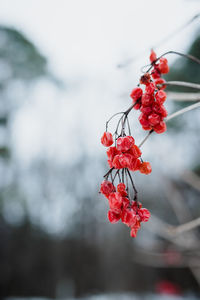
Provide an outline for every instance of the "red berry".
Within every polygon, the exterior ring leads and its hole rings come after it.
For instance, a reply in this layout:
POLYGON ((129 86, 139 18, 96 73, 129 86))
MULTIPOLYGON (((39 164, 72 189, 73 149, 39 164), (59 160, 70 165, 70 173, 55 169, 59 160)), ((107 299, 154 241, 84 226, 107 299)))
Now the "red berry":
POLYGON ((133 137, 131 136, 126 136, 124 137, 119 137, 117 140, 117 149, 120 151, 125 152, 127 151, 134 145, 135 141, 133 137))
POLYGON ((166 131, 167 128, 165 123, 166 122, 162 121, 160 123, 154 126, 154 128, 153 128, 156 133, 160 134, 166 131))
POLYGON ((150 125, 153 126, 159 123, 160 121, 160 116, 158 114, 154 113, 153 113, 148 116, 148 120, 150 125))
POLYGON ((150 84, 146 86, 145 91, 147 94, 152 95, 154 93, 155 89, 155 85, 152 81, 150 84))
POLYGON ((132 171, 136 171, 140 169, 141 161, 138 159, 134 160, 133 160, 131 165, 129 165, 129 169, 132 171))
POLYGON ((108 161, 108 163, 111 169, 113 167, 112 163, 115 156, 119 154, 121 154, 121 152, 116 149, 118 148, 114 147, 109 147, 107 151, 108 161))
POLYGON ((158 103, 154 103, 154 105, 152 107, 154 112, 161 115, 163 118, 167 116, 168 115, 167 111, 163 105, 159 105, 158 103))
POLYGON ((166 85, 163 85, 165 82, 166 81, 162 78, 156 78, 158 79, 154 79, 156 80, 154 81, 156 85, 156 87, 160 90, 167 88, 166 87, 166 85), (158 85, 161 85, 162 84, 162 86, 158 87, 158 85))
POLYGON ((152 48, 150 55, 150 57, 149 58, 151 63, 152 63, 157 59, 157 55, 156 54, 153 50, 152 48))
POLYGON ((156 102, 160 105, 162 105, 165 101, 167 96, 165 92, 163 90, 159 90, 155 95, 156 102))
POLYGON ((123 199, 120 193, 116 192, 110 194, 108 200, 109 198, 109 203, 110 209, 111 209, 117 213, 120 213, 121 212, 122 202, 123 204, 123 199))
POLYGON ((141 84, 148 85, 150 82, 151 77, 149 73, 145 73, 142 77, 141 75, 140 82, 141 84))
POLYGON ((149 125, 145 126, 143 124, 142 126, 143 130, 151 130, 153 128, 149 125))
POLYGON ((142 208, 138 210, 138 215, 140 216, 140 220, 143 222, 147 222, 148 221, 150 217, 150 213, 148 209, 144 208, 142 208))
POLYGON ((121 217, 120 213, 117 214, 117 213, 111 210, 110 211, 109 209, 108 214, 107 216, 110 223, 115 223, 119 221, 121 217))
POLYGON ((142 113, 141 113, 139 117, 139 121, 141 125, 147 127, 145 126, 149 126, 148 116, 146 114, 142 113))
POLYGON ((149 106, 153 103, 154 99, 152 95, 147 93, 147 92, 143 94, 142 99, 141 101, 143 106, 149 106))
POLYGON ((152 171, 152 170, 151 166, 149 162, 144 162, 142 163, 141 164, 139 170, 142 174, 146 174, 146 175, 151 173, 152 171))
POLYGON ((139 158, 142 154, 142 153, 138 146, 137 145, 133 145, 129 151, 127 152, 130 153, 134 158, 135 159, 139 158))
POLYGON ((169 68, 167 59, 162 57, 161 59, 160 57, 159 68, 160 72, 163 74, 167 74, 169 72, 169 68))
POLYGON ((104 180, 101 184, 100 192, 107 197, 113 192, 117 191, 116 190, 114 186, 110 181, 104 180))
POLYGON ((137 87, 138 88, 134 88, 131 93, 130 96, 133 100, 133 104, 138 100, 140 99, 143 93, 143 90, 141 88, 137 87))
POLYGON ((108 147, 112 145, 113 143, 113 139, 112 134, 108 132, 104 132, 103 136, 101 138, 101 142, 104 146, 108 147))
POLYGON ((127 209, 123 209, 121 216, 121 219, 123 223, 130 227, 136 225, 134 224, 138 221, 137 220, 136 214, 134 210, 127 209))
POLYGON ((153 70, 151 71, 151 75, 153 78, 154 79, 159 79, 161 77, 161 73, 159 69, 159 65, 157 64, 155 64, 153 70))
POLYGON ((118 192, 124 197, 126 197, 127 196, 126 187, 124 183, 119 183, 117 186, 117 192, 118 192))
POLYGON ((141 107, 140 111, 147 115, 149 115, 152 111, 152 106, 141 106, 141 107))
POLYGON ((112 162, 112 166, 116 169, 122 169, 123 168, 120 162, 120 155, 122 154, 119 154, 115 156, 112 162))
POLYGON ((130 168, 130 167, 132 164, 132 162, 134 159, 132 155, 128 153, 124 153, 124 154, 119 155, 119 162, 122 168, 130 168))

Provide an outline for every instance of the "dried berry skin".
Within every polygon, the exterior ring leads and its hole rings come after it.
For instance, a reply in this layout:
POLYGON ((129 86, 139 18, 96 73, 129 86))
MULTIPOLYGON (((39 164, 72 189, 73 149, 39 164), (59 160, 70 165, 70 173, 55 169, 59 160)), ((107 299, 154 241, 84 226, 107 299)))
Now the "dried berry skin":
POLYGON ((113 192, 117 191, 116 190, 114 186, 110 181, 106 180, 104 180, 101 184, 100 192, 107 197, 113 192))
POLYGON ((108 147, 112 145, 113 143, 113 139, 112 134, 108 132, 104 132, 103 136, 101 137, 101 141, 102 145, 105 145, 103 146, 108 147))
POLYGON ((148 85, 150 83, 151 77, 149 73, 145 73, 142 77, 141 75, 140 82, 141 84, 148 85))
POLYGON ((133 137, 131 136, 124 136, 126 137, 121 137, 117 139, 117 149, 122 152, 126 152, 127 151, 134 145, 135 141, 133 137))
POLYGON ((149 58, 151 63, 152 63, 157 59, 157 55, 156 54, 153 50, 152 48, 150 55, 150 57, 149 58))
POLYGON ((141 162, 140 168, 141 169, 139 169, 142 174, 146 174, 147 175, 151 173, 152 171, 152 170, 151 166, 149 162, 143 162, 142 164, 141 162))
POLYGON ((115 223, 119 221, 121 217, 120 213, 117 214, 117 213, 111 210, 109 210, 107 216, 110 223, 115 223))
POLYGON ((156 85, 156 87, 160 90, 164 90, 166 87, 166 85, 164 85, 165 81, 163 78, 157 78, 159 79, 155 79, 155 81, 154 81, 156 85), (161 85, 163 86, 158 86, 161 85))
POLYGON ((121 216, 121 219, 123 223, 130 227, 136 225, 134 224, 138 221, 137 220, 136 214, 134 210, 127 209, 123 209, 121 216))
POLYGON ((169 68, 167 59, 162 57, 161 59, 160 57, 159 68, 160 72, 163 74, 167 74, 169 72, 169 68))
MULTIPOLYGON (((124 183, 119 183, 117 186, 117 192, 119 192, 120 193, 122 197, 126 197, 127 196, 126 187, 124 183)), ((124 203, 124 198, 123 201, 124 203)))
POLYGON ((156 102, 160 105, 162 105, 165 101, 167 97, 166 93, 162 90, 159 90, 155 95, 156 102))
POLYGON ((109 203, 110 209, 116 212, 116 213, 120 213, 121 212, 122 202, 123 204, 123 199, 120 193, 116 192, 110 194, 108 200, 109 198, 109 203))
POLYGON ((154 126, 160 122, 160 118, 159 114, 153 113, 149 115, 148 118, 149 124, 152 126, 154 126))
POLYGON ((151 215, 148 209, 144 208, 142 208, 138 210, 138 215, 139 215, 142 222, 147 222, 149 219, 151 215))
POLYGON ((167 127, 164 121, 161 121, 160 123, 154 126, 154 131, 159 134, 160 134, 166 131, 167 127))
POLYGON ((143 93, 143 90, 141 88, 137 87, 138 88, 134 88, 131 93, 130 96, 133 100, 133 104, 139 99, 140 99, 143 93))
POLYGON ((151 82, 150 84, 146 86, 145 92, 150 95, 152 95, 153 94, 155 90, 155 86, 154 82, 151 82))

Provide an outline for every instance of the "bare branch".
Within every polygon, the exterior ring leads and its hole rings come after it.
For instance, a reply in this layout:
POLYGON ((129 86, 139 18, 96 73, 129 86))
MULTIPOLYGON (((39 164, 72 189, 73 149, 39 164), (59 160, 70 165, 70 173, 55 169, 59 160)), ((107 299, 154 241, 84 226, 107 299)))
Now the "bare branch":
POLYGON ((171 99, 173 101, 200 101, 200 93, 187 93, 171 92, 167 92, 168 99, 171 99))
POLYGON ((170 229, 171 233, 171 234, 175 235, 183 233, 191 230, 199 226, 200 226, 200 217, 198 217, 198 218, 186 223, 170 229))
POLYGON ((199 107, 200 106, 200 102, 198 102, 196 103, 191 105, 186 107, 187 108, 184 108, 172 114, 165 119, 166 123, 167 122, 172 119, 176 117, 185 113, 186 112, 190 111, 199 107))
POLYGON ((162 84, 160 84, 160 86, 164 85, 171 86, 179 86, 192 88, 200 90, 200 84, 192 83, 188 82, 176 81, 168 81, 162 84))

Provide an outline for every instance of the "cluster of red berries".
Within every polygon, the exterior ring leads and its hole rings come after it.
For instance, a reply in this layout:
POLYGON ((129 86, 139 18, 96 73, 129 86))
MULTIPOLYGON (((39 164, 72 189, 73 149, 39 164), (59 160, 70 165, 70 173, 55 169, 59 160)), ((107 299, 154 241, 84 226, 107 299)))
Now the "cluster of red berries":
POLYGON ((137 233, 141 226, 140 223, 149 221, 150 216, 150 212, 146 209, 142 207, 141 203, 134 201, 130 202, 127 191, 126 192, 126 187, 124 183, 119 183, 117 186, 117 192, 114 185, 110 181, 106 180, 102 182, 100 191, 108 200, 109 204, 108 219, 111 223, 115 223, 120 220, 131 229, 130 233, 131 237, 136 237, 137 233))
POLYGON ((144 130, 152 130, 158 133, 166 132, 166 125, 163 119, 167 116, 167 112, 163 104, 166 99, 166 94, 164 90, 166 87, 165 82, 161 77, 162 74, 168 73, 169 69, 167 60, 164 57, 158 58, 153 50, 150 56, 151 66, 148 72, 143 75, 140 80, 140 84, 145 85, 145 90, 139 87, 135 88, 130 95, 133 100, 133 104, 127 111, 113 115, 106 124, 106 130, 101 138, 101 143, 107 148, 107 156, 110 169, 104 177, 105 179, 101 185, 100 191, 108 200, 109 204, 108 219, 111 223, 115 223, 120 220, 129 227, 131 228, 130 235, 135 238, 140 227, 141 222, 148 222, 151 213, 146 209, 142 207, 141 203, 137 199, 137 191, 130 171, 139 171, 144 174, 150 174, 152 170, 149 162, 144 162, 141 157, 142 153, 139 147, 135 143, 135 139, 131 136, 130 127, 128 121, 128 113, 134 108, 141 111, 139 118, 139 120, 144 130), (117 127, 114 135, 107 131, 108 124, 112 118, 119 114, 122 114, 117 124, 117 127), (130 182, 134 192, 134 197, 131 196, 128 186, 130 182), (117 189, 115 188, 114 183, 116 179, 118 180, 117 189), (129 130, 128 136, 125 132, 127 126, 129 130), (121 130, 119 133, 118 131, 121 124, 121 130), (110 175, 111 181, 108 180, 110 175))
POLYGON ((101 139, 101 142, 104 146, 109 147, 107 151, 108 163, 110 167, 110 168, 119 169, 127 168, 131 171, 135 171, 139 170, 140 172, 144 174, 148 174, 152 172, 151 166, 149 162, 143 162, 138 158, 140 158, 142 153, 138 146, 136 144, 135 146, 135 141, 133 137, 132 136, 128 136, 120 137, 116 139, 116 148, 115 146, 111 147, 108 146, 110 146, 114 143, 112 134, 109 132, 104 132, 104 133, 101 139))
POLYGON ((161 78, 161 75, 169 72, 169 68, 167 59, 162 57, 158 60, 156 54, 152 49, 150 56, 151 65, 154 69, 150 73, 146 73, 140 78, 140 83, 145 85, 145 91, 143 92, 142 88, 138 87, 133 89, 130 95, 133 101, 134 109, 142 111, 139 117, 139 121, 142 126, 143 130, 153 130, 158 134, 162 133, 166 131, 166 123, 164 122, 164 118, 167 117, 167 112, 163 104, 166 99, 166 93, 163 91, 166 87, 164 79, 161 78))

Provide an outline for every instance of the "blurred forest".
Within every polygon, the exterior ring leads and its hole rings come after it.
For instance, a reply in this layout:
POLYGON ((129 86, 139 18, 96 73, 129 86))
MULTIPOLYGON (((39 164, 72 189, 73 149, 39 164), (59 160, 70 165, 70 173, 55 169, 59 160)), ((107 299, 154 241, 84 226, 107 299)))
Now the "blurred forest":
MULTIPOLYGON (((157 284, 163 280, 172 282, 179 287, 181 292, 192 291, 199 294, 200 278, 200 254, 199 229, 197 228, 178 237, 169 236, 160 231, 166 222, 172 225, 176 225, 190 221, 200 215, 199 197, 200 191, 200 176, 199 149, 199 138, 200 122, 193 124, 194 151, 190 170, 180 178, 174 178, 173 174, 165 179, 166 187, 159 186, 159 181, 151 193, 144 192, 143 202, 147 204, 153 215, 158 215, 163 223, 152 216, 152 222, 142 230, 140 237, 137 241, 131 239, 125 227, 107 224, 104 200, 98 194, 98 188, 102 175, 107 168, 101 156, 93 157, 92 163, 88 154, 83 152, 79 162, 61 166, 43 156, 34 161, 29 169, 23 169, 15 157, 11 136, 13 116, 18 109, 24 102, 29 88, 36 82, 44 78, 56 84, 48 70, 48 64, 46 59, 33 44, 21 33, 15 29, 0 26, 0 170, 1 174, 0 191, 0 297, 23 296, 67 297, 98 293, 124 291, 141 293, 147 291, 154 292, 157 284), (61 209, 66 210, 70 209, 69 201, 75 202, 77 206, 73 215, 70 219, 63 220, 63 228, 58 232, 48 231, 40 220, 44 214, 54 215, 54 200, 61 197, 65 203, 61 209), (155 199, 163 198, 159 206, 155 208, 155 199)), ((200 67, 186 58, 178 58, 175 62, 166 80, 177 80, 200 83, 200 67)), ((169 135, 176 136, 184 133, 183 147, 191 131, 191 120, 192 112, 176 119, 169 123, 169 135)), ((197 36, 188 50, 188 53, 200 58, 200 36, 197 36)), ((191 89, 168 87, 169 95, 175 92, 191 92, 191 89)), ((176 101, 173 105, 174 111, 192 102, 176 101)))

